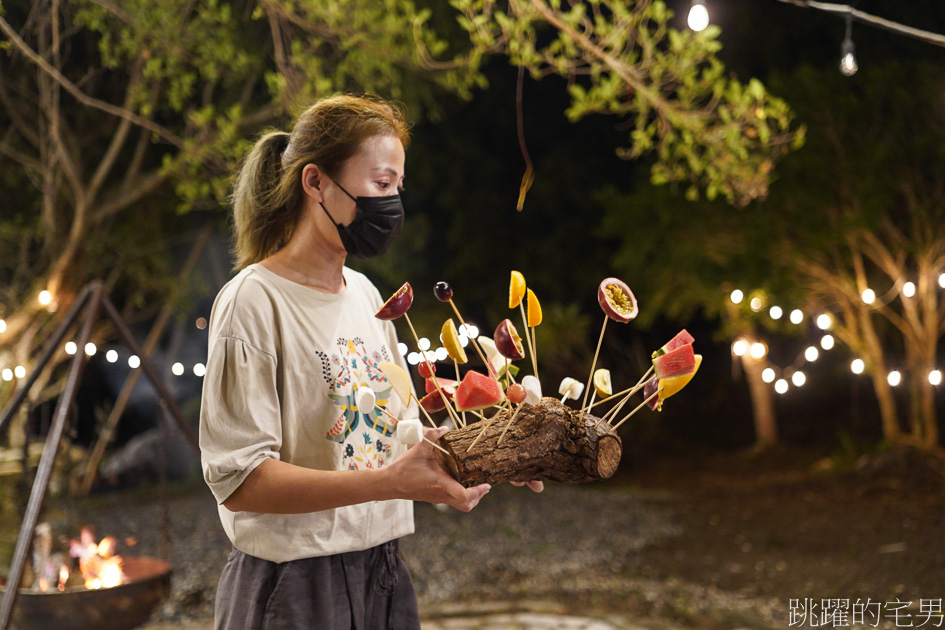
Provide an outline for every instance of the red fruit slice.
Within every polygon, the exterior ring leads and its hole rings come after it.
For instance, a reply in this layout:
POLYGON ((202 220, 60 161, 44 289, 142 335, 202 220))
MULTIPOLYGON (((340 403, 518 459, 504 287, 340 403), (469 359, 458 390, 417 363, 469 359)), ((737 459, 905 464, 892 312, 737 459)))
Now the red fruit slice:
POLYGON ((693 350, 691 345, 684 345, 663 355, 657 357, 653 359, 653 364, 656 376, 660 379, 689 374, 693 373, 695 369, 695 359, 693 350))
POLYGON ((518 360, 524 358, 524 349, 516 329, 509 319, 505 319, 497 326, 493 338, 498 352, 504 357, 510 360, 518 360))
POLYGON ((644 385, 644 398, 647 402, 648 407, 652 410, 657 411, 661 411, 662 403, 662 396, 661 394, 654 396, 654 394, 659 390, 659 377, 654 376, 644 385))
POLYGON ((598 301, 602 309, 609 318, 622 323, 626 323, 635 318, 638 313, 637 300, 625 282, 613 277, 603 279, 598 288, 598 301))
POLYGON ((406 281, 403 286, 393 294, 376 314, 375 317, 384 320, 393 320, 398 318, 407 312, 412 304, 413 296, 412 286, 406 281))
POLYGON ((691 345, 694 341, 694 339, 684 328, 672 339, 651 355, 654 358, 663 355, 684 345, 691 345))
POLYGON ((434 390, 433 392, 426 395, 420 399, 420 405, 429 413, 434 413, 445 409, 446 405, 442 397, 439 392, 434 390))
MULTIPOLYGON (((458 381, 439 377, 435 377, 447 398, 452 399, 455 394, 458 383, 458 381)), ((436 392, 436 387, 433 382, 433 380, 428 378, 425 382, 425 390, 427 394, 434 393, 436 392)))
POLYGON ((468 371, 457 389, 454 398, 457 411, 472 411, 482 409, 499 403, 505 398, 498 382, 492 378, 475 371, 468 371))

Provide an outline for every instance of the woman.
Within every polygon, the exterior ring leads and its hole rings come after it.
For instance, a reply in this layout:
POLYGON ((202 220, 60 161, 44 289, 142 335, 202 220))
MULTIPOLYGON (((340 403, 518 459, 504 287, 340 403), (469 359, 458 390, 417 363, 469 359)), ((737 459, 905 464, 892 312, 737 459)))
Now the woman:
MULTIPOLYGON (((219 582, 216 604, 216 628, 419 628, 416 596, 395 541, 414 531, 411 499, 446 504, 469 512, 490 489, 486 484, 466 490, 436 465, 431 445, 422 443, 408 450, 393 436, 393 428, 379 409, 356 409, 356 391, 367 386, 396 418, 415 414, 403 407, 376 364, 385 360, 402 362, 393 325, 373 317, 384 301, 367 278, 343 266, 347 255, 367 258, 383 253, 399 232, 404 217, 399 192, 403 184, 408 130, 400 111, 377 99, 339 95, 316 103, 300 116, 291 133, 273 132, 262 137, 248 154, 238 176, 233 199, 238 274, 219 292, 211 314, 209 352, 200 419, 200 440, 204 476, 218 502, 221 521, 234 546, 219 582)), ((436 440, 445 430, 426 429, 427 437, 436 440)))

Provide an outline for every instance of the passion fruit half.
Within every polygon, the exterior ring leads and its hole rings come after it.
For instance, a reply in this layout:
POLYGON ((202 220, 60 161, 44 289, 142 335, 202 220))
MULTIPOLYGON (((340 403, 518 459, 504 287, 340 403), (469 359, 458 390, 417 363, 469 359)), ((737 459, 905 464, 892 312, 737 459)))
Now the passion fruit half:
POLYGON ((399 318, 407 312, 412 304, 413 298, 413 291, 409 282, 405 282, 403 286, 399 289, 388 299, 380 310, 376 313, 375 317, 382 320, 393 320, 399 318))
POLYGON ((638 313, 637 301, 627 284, 616 278, 611 277, 603 280, 600 284, 598 290, 598 301, 603 311, 609 318, 622 323, 627 323, 636 317, 638 313))
POLYGON ((497 326, 493 338, 498 352, 504 357, 510 360, 518 360, 524 358, 524 349, 516 329, 509 319, 505 319, 497 326))

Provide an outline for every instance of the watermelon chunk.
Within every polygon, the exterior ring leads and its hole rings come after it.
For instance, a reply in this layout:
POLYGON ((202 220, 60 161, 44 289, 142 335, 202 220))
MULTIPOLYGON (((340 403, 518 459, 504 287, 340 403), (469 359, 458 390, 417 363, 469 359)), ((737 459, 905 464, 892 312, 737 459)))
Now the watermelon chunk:
POLYGON ((495 379, 475 371, 468 371, 456 390, 454 398, 457 411, 472 411, 481 409, 500 403, 505 397, 499 384, 495 379))
MULTIPOLYGON (((455 393, 459 381, 439 377, 435 377, 447 398, 451 400, 455 393)), ((425 379, 425 391, 428 395, 437 391, 436 386, 430 378, 425 379)))
POLYGON ((446 408, 446 404, 439 392, 434 390, 433 392, 426 395, 419 400, 420 405, 429 413, 435 413, 443 410, 446 408))
POLYGON ((663 355, 685 345, 690 345, 694 342, 694 338, 683 328, 675 337, 665 344, 658 350, 653 352, 651 356, 653 358, 663 355))
POLYGON ((653 359, 653 365, 657 378, 662 379, 694 373, 695 367, 695 362, 694 353, 691 345, 684 345, 679 347, 653 359))

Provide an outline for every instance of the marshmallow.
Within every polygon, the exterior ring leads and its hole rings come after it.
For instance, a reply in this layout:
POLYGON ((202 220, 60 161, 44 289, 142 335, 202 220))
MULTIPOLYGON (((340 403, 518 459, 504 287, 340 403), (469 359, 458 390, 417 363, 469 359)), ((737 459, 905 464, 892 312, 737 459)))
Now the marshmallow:
POLYGON ((533 405, 537 405, 540 401, 542 397, 542 393, 540 381, 534 375, 526 375, 521 382, 526 391, 526 397, 524 402, 533 405))
POLYGON ((356 397, 356 402, 358 410, 362 413, 367 414, 373 410, 376 404, 376 396, 374 390, 367 386, 362 386, 357 390, 356 397))
POLYGON ((558 393, 564 397, 576 400, 580 397, 584 390, 585 384, 570 377, 565 377, 559 386, 558 393))
POLYGON ((423 436, 423 426, 419 418, 402 419, 396 426, 397 439, 406 445, 411 445, 421 443, 423 436))

